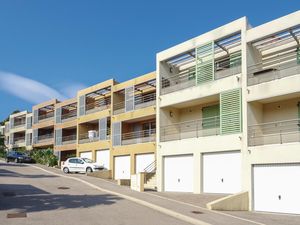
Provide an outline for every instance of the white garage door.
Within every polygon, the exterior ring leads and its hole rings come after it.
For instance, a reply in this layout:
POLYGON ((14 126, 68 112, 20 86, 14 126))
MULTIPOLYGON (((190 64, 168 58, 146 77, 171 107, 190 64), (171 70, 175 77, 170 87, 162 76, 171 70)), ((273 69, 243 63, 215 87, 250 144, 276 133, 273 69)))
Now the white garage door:
POLYGON ((187 156, 170 156, 164 157, 164 190, 166 191, 181 192, 193 192, 193 158, 192 154, 187 156))
POLYGON ((241 159, 240 152, 228 152, 224 153, 211 153, 203 154, 203 180, 202 178, 203 184, 203 192, 208 193, 236 193, 241 191, 241 159))
POLYGON ((87 158, 92 160, 92 152, 90 151, 88 152, 81 152, 80 155, 81 158, 87 158))
POLYGON ((105 169, 109 169, 110 167, 109 168, 110 162, 110 154, 109 150, 98 150, 96 153, 96 161, 99 165, 103 165, 105 169))
POLYGON ((130 156, 118 156, 114 158, 114 167, 115 179, 130 179, 130 156))
POLYGON ((154 154, 140 154, 136 155, 136 173, 144 172, 145 168, 150 165, 150 164, 154 162, 155 158, 154 154))
POLYGON ((300 205, 299 207, 300 199, 300 164, 276 164, 272 165, 255 165, 253 168, 253 176, 254 206, 254 210, 259 211, 264 211, 286 213, 300 214, 300 205))

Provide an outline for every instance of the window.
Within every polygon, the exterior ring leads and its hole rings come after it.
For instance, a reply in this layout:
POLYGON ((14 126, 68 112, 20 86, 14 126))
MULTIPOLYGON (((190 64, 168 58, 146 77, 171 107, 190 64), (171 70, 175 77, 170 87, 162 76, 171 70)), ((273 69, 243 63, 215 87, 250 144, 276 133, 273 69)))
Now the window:
POLYGON ((220 125, 220 121, 219 117, 220 113, 220 106, 218 105, 211 105, 213 106, 203 107, 202 110, 202 116, 203 120, 202 121, 202 125, 203 129, 207 129, 219 127, 220 125))
POLYGON ((77 162, 77 160, 75 159, 69 159, 69 163, 73 163, 76 164, 77 162))

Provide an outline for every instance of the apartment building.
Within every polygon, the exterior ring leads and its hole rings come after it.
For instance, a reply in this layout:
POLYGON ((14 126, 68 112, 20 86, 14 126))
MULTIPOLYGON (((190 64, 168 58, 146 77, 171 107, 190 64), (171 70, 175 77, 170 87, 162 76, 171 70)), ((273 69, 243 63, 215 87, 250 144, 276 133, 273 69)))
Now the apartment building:
POLYGON ((112 87, 116 82, 111 79, 79 91, 77 95, 78 108, 77 129, 77 155, 81 157, 92 159, 102 165, 109 170, 111 169, 111 143, 110 139, 111 135, 111 129, 112 101, 112 87))
POLYGON ((12 114, 9 117, 9 121, 5 123, 4 130, 4 134, 6 137, 6 144, 9 150, 10 149, 20 149, 31 150, 32 148, 32 113, 30 113, 26 111, 23 111, 18 113, 12 114))
POLYGON ((167 191, 205 193, 236 193, 243 191, 249 192, 249 208, 254 210, 289 213, 300 213, 298 203, 300 199, 299 188, 300 162, 299 104, 300 100, 300 59, 299 43, 300 33, 300 11, 254 28, 249 25, 245 17, 237 20, 166 50, 157 54, 157 173, 158 191, 167 191))
POLYGON ((72 98, 55 104, 55 134, 54 153, 58 156, 59 162, 64 162, 68 157, 76 156, 77 140, 77 98, 72 98))
POLYGON ((156 102, 156 76, 155 72, 153 72, 125 82, 114 85, 112 91, 113 100, 112 131, 112 161, 113 165, 111 168, 114 179, 130 179, 131 175, 141 172, 153 172, 155 162, 156 142, 156 112, 155 108, 156 102))
POLYGON ((32 137, 33 135, 33 148, 38 149, 52 148, 53 150, 54 145, 54 141, 55 119, 55 105, 60 102, 56 99, 54 99, 44 102, 43 102, 37 105, 33 106, 32 110, 33 114, 32 137))

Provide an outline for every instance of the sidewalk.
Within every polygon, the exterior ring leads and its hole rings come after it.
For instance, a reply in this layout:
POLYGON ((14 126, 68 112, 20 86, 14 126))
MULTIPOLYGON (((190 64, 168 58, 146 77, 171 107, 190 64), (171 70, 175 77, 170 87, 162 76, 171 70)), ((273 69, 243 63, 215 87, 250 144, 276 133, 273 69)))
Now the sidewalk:
MULTIPOLYGON (((182 193, 147 192, 136 192, 125 186, 119 186, 114 182, 80 174, 67 174, 67 176, 77 178, 90 183, 98 187, 124 195, 139 199, 173 211, 187 216, 196 219, 203 221, 210 224, 223 225, 251 225, 255 224, 282 225, 291 225, 300 224, 300 216, 269 214, 250 212, 239 212, 241 211, 227 212, 213 211, 206 209, 205 205, 208 202, 224 195, 201 195, 182 193)), ((65 175, 62 171, 58 169, 45 167, 46 166, 36 165, 39 167, 58 174, 65 175)))

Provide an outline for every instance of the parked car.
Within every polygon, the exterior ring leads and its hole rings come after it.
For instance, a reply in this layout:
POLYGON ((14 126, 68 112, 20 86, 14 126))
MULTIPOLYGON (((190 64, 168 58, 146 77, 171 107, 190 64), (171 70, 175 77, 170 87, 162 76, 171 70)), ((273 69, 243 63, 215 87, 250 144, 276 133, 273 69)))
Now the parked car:
POLYGON ((32 158, 25 153, 18 152, 14 151, 11 151, 7 153, 6 157, 6 161, 8 164, 8 162, 25 163, 32 163, 35 161, 32 158))
POLYGON ((96 171, 103 170, 104 168, 103 166, 99 165, 93 161, 87 158, 84 158, 75 157, 67 159, 61 167, 62 171, 65 173, 70 173, 74 172, 83 173, 90 173, 96 171))

